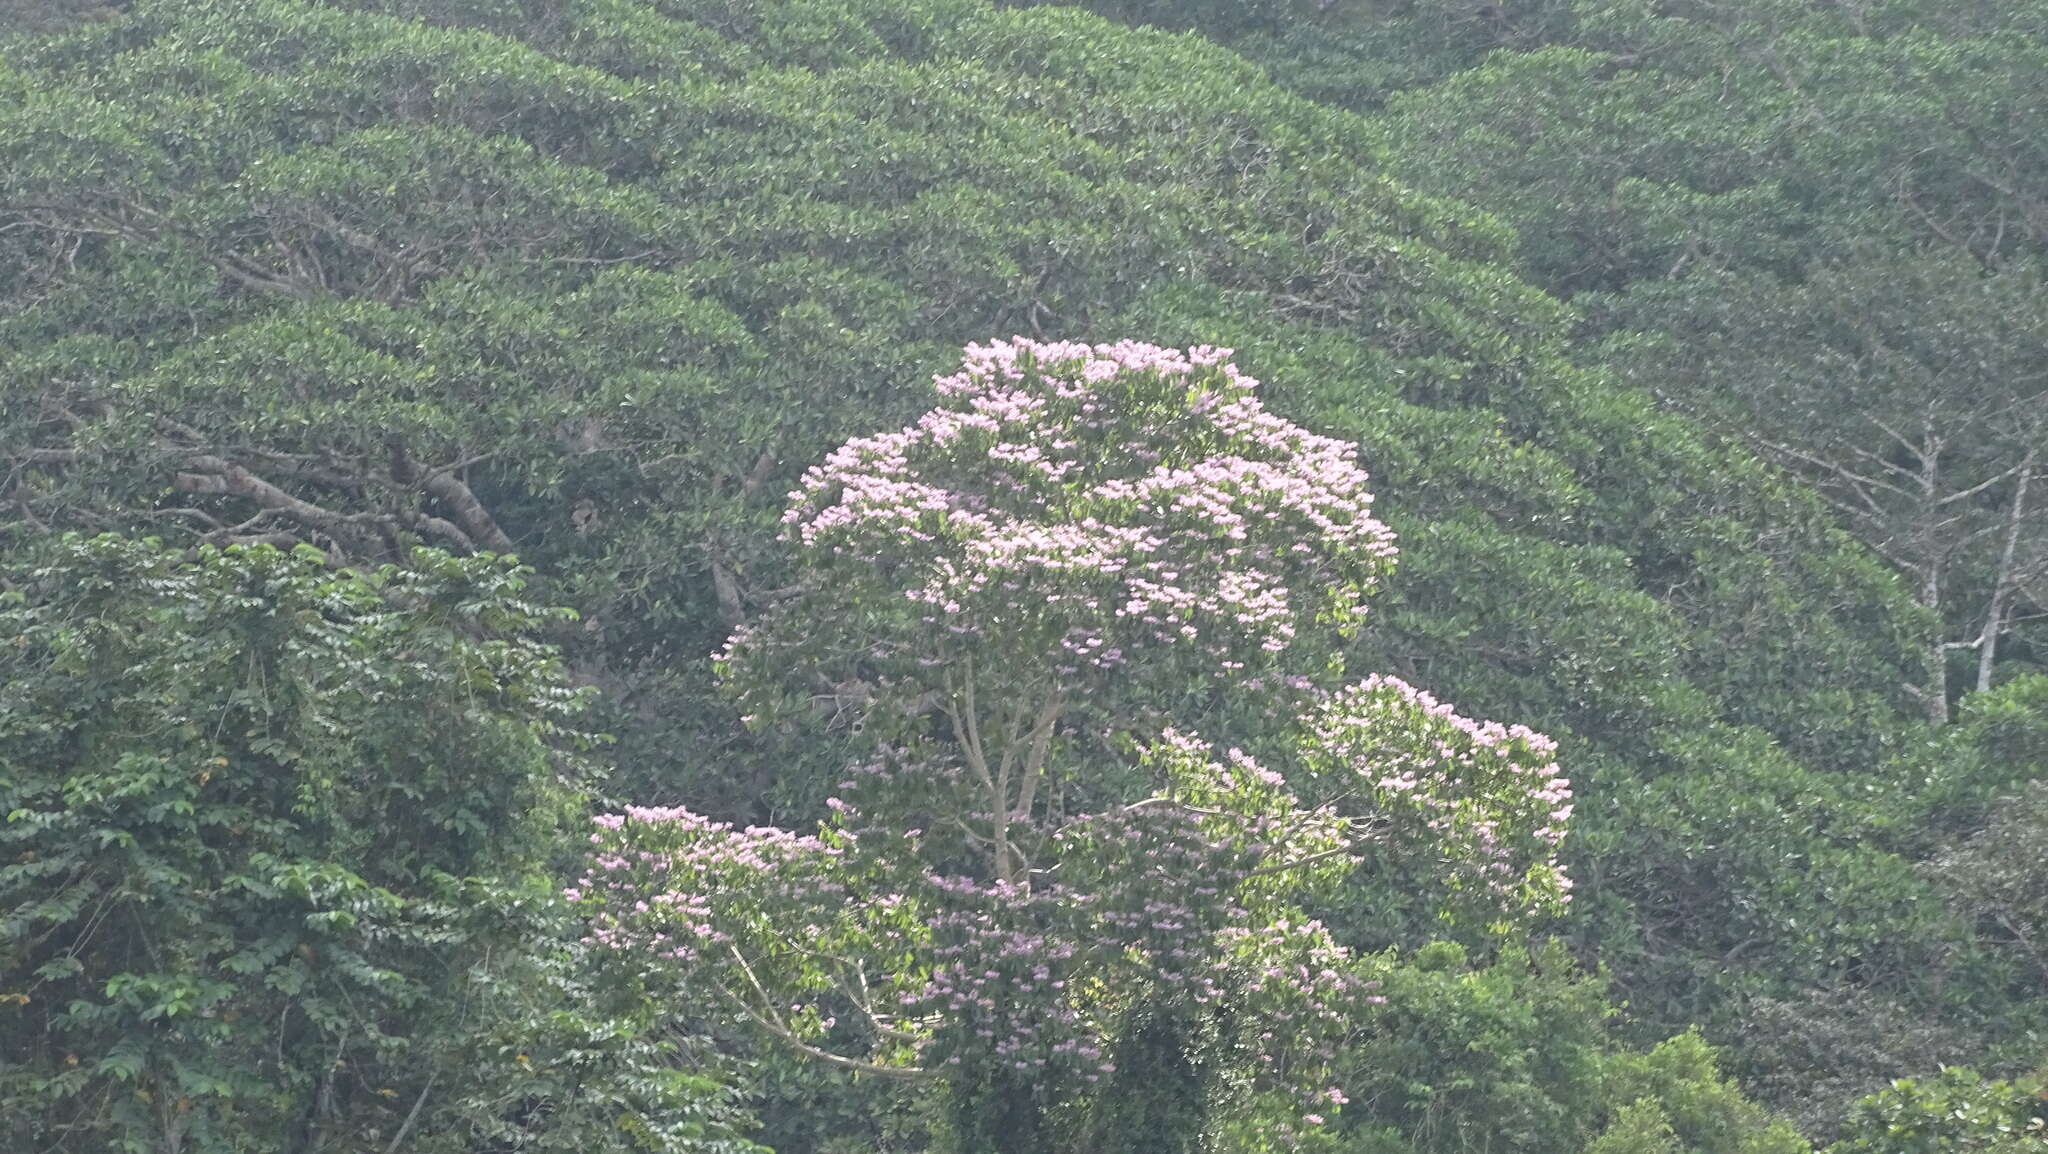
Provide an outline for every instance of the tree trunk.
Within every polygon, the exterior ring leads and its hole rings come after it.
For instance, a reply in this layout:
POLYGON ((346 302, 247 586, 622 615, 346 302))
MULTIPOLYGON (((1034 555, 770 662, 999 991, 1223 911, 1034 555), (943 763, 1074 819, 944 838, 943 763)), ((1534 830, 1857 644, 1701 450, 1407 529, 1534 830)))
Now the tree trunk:
POLYGON ((1981 692, 1991 690, 1998 642, 2003 630, 2017 581, 2016 565, 2017 549, 2026 512, 2026 504, 2037 452, 2030 448, 2017 474, 2014 492, 2008 509, 2006 530, 1992 596, 1978 650, 1978 668, 1976 689, 1981 692))
POLYGON ((1947 686, 1947 645, 1943 638, 1944 629, 1941 623, 1942 570, 1939 560, 1929 557, 1920 598, 1921 605, 1935 615, 1934 632, 1925 653, 1924 683, 1920 691, 1921 700, 1930 721, 1938 725, 1946 725, 1950 719, 1947 686))

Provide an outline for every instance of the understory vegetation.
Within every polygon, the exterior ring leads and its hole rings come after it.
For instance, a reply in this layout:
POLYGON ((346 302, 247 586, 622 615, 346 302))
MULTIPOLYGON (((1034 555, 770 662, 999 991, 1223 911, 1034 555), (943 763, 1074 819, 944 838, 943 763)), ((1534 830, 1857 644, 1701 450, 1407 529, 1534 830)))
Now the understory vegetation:
POLYGON ((1104 0, 1079 7, 951 0, 0 0, 0 1135, 31 1152, 1035 1154, 2019 1154, 2048 1147, 2048 4, 2033 0, 1104 0))

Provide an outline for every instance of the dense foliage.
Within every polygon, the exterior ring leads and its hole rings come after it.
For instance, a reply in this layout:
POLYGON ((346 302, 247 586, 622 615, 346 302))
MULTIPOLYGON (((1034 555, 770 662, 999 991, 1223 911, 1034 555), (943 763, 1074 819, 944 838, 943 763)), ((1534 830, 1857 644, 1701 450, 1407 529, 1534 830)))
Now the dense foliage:
POLYGON ((1088 11, 977 0, 5 0, 0 6, 0 803, 0 1123, 56 1149, 701 1149, 753 1139, 785 1151, 1020 1149, 1711 1152, 2022 1143, 2048 1025, 2048 696, 2037 673, 2048 570, 2048 423, 2040 3, 1573 0, 1100 0, 1088 11), (1328 1046, 1273 1050, 1242 1001, 1207 999, 1192 963, 1266 927, 1315 925, 1270 947, 1329 959, 1328 1046), (1571 838, 1516 844, 1514 887, 1485 870, 1492 820, 1536 839, 1538 808, 1460 758, 1485 733, 1410 685, 1526 726, 1510 764, 1570 775, 1571 838), (980 1011, 1085 1025, 1033 1036, 1058 1063, 1000 1073, 980 1011), (987 964, 1003 996, 932 984, 999 938, 1074 952, 987 964), (1130 934, 1118 906, 1170 905, 1186 941, 1130 934), (1405 824, 1428 791, 1461 799, 1450 824, 1405 824))
POLYGON ((421 551, 406 566, 361 573, 330 570, 314 552, 237 546, 185 555, 150 542, 63 540, 42 565, 12 572, 0 629, 8 686, 0 704, 3 935, 0 950, 9 1025, 0 1064, 0 1117, 29 1148, 133 1150, 341 1149, 420 1133, 416 1148, 465 1149, 464 1136, 488 1137, 541 1083, 504 1092, 508 1065, 564 1062, 589 1092, 563 1117, 513 1127, 576 1149, 578 1122, 716 1135, 725 1092, 715 1083, 668 1067, 657 1039, 635 1040, 632 1009, 605 1021, 600 1004, 550 974, 571 947, 537 875, 579 785, 564 724, 582 702, 532 632, 548 613, 520 600, 520 569, 421 551), (556 995, 532 1022, 499 987, 516 981, 556 995))

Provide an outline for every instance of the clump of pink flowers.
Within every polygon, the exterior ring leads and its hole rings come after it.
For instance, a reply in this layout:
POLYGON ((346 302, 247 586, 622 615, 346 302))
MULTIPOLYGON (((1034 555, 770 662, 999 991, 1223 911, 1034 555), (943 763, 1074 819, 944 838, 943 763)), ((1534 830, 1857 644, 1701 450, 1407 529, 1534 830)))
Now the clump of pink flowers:
POLYGON ((886 558, 891 575, 876 594, 910 603, 926 655, 941 659, 986 645, 1047 662, 1068 674, 1126 668, 1136 654, 1162 645, 1192 648, 1235 669, 1284 651, 1310 620, 1347 630, 1361 618, 1366 598, 1396 554, 1392 532, 1371 516, 1372 498, 1352 444, 1311 433, 1264 410, 1256 382, 1236 368, 1223 348, 1170 349, 1129 341, 1112 344, 1043 343, 1019 339, 967 347, 962 369, 935 381, 941 404, 902 430, 850 440, 805 473, 783 518, 795 545, 859 583, 862 569, 886 558))

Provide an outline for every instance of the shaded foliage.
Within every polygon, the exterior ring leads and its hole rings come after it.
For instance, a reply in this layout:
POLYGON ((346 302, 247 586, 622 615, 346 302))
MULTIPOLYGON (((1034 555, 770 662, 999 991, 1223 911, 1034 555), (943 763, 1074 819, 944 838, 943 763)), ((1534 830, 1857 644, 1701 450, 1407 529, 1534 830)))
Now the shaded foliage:
MULTIPOLYGON (((334 1149, 407 1135, 458 1134, 502 1109, 487 1103, 474 1119, 452 1104, 490 1082, 494 1065, 465 1052, 485 1032, 520 1040, 530 1028, 490 994, 494 987, 545 973, 562 928, 530 883, 581 784, 569 722, 585 696, 564 684, 555 655, 532 635, 553 612, 522 600, 523 571, 508 563, 418 552, 410 565, 360 573, 331 569, 310 548, 287 554, 262 545, 185 553, 108 537, 57 542, 39 565, 12 569, 0 630, 8 690, 0 702, 1 869, 0 996, 9 1023, 0 1075, 0 1116, 35 1149, 134 1150, 334 1149)), ((698 1116, 700 1137, 720 1132, 719 1088, 697 1078, 666 1085, 653 1049, 633 1055, 629 1030, 582 1059, 594 1087, 626 1078, 573 1113, 597 1115, 600 1133, 651 1107, 698 1116)), ((609 1024, 564 997, 552 1030, 620 1032, 628 1019, 609 1024)), ((545 1063, 561 1041, 540 1036, 528 1043, 545 1063)))

